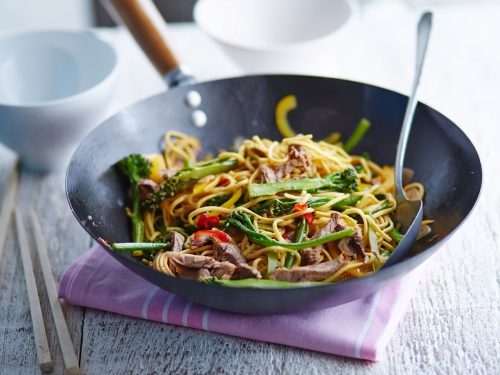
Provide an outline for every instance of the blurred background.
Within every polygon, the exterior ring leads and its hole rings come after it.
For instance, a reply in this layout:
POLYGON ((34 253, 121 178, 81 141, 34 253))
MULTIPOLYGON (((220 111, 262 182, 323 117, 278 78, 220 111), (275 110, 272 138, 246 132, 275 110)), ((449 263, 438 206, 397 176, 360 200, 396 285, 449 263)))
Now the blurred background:
MULTIPOLYGON (((23 0, 7 1, 0 1, 0 31, 8 32, 41 28, 77 28, 97 26, 110 26, 114 24, 100 4, 98 0, 23 0)), ((192 9, 196 0, 155 0, 156 4, 167 21, 172 22, 179 22, 192 21, 192 9)), ((418 8, 425 6, 431 6, 465 4, 475 3, 496 2, 496 0, 359 0, 361 7, 368 5, 385 2, 403 3, 409 7, 418 8)))

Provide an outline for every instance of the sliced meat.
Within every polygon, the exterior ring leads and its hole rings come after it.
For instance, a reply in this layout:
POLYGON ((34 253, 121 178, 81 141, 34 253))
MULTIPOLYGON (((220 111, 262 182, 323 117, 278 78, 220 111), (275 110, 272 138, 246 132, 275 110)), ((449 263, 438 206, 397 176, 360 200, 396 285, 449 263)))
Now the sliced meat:
POLYGON ((209 268, 210 276, 212 276, 221 279, 232 279, 239 278, 238 275, 238 267, 236 267, 232 264, 228 262, 218 262, 216 261, 213 265, 213 266, 209 268))
POLYGON ((366 259, 366 253, 365 253, 362 241, 362 237, 360 233, 359 228, 357 228, 355 233, 351 236, 339 240, 338 245, 339 248, 346 257, 359 259, 363 261, 366 259))
POLYGON ((238 243, 242 241, 244 239, 245 235, 245 234, 238 229, 234 227, 228 227, 230 228, 225 228, 224 231, 228 236, 236 242, 238 243))
MULTIPOLYGON (((229 242, 223 242, 218 239, 208 234, 205 234, 192 241, 191 245, 194 247, 204 246, 211 242, 214 250, 214 258, 209 258, 215 261, 214 262, 222 264, 230 264, 234 269, 229 277, 233 279, 258 278, 259 279, 263 277, 258 270, 256 270, 249 265, 236 244, 229 242)), ((229 274, 228 270, 224 269, 220 270, 222 277, 218 276, 217 267, 213 266, 212 268, 208 267, 211 276, 228 278, 229 274)), ((207 277, 207 272, 203 272, 199 273, 198 277, 207 277)))
POLYGON ((168 267, 174 274, 187 279, 198 280, 213 277, 221 279, 229 279, 262 278, 260 272, 254 269, 250 265, 243 263, 238 265, 225 261, 218 261, 211 257, 199 255, 174 252, 164 252, 157 255, 153 262, 153 268, 167 274, 165 264, 167 261, 168 267))
POLYGON ((348 263, 341 256, 334 260, 322 263, 300 267, 296 267, 288 269, 286 268, 279 268, 269 277, 274 280, 295 282, 304 281, 321 281, 332 275, 348 263))
MULTIPOLYGON (((338 247, 342 252, 345 257, 350 258, 356 258, 364 261, 366 258, 366 254, 363 247, 362 238, 359 228, 356 228, 356 232, 352 236, 344 238, 338 241, 338 247)), ((335 233, 346 229, 346 226, 340 217, 340 215, 338 212, 334 212, 329 222, 322 228, 317 232, 313 238, 318 238, 323 237, 331 233, 335 233), (316 236, 319 232, 320 236, 316 236)))
POLYGON ((309 153, 305 147, 300 145, 290 145, 288 153, 288 160, 283 164, 276 170, 276 175, 277 179, 281 179, 291 174, 292 171, 296 168, 300 169, 302 174, 304 173, 309 175, 313 173, 314 168, 311 157, 309 153))
POLYGON ((196 248, 210 244, 213 240, 218 240, 209 232, 220 232, 220 234, 224 237, 228 237, 228 235, 231 240, 231 236, 224 232, 218 229, 214 228, 210 230, 206 230, 202 231, 196 235, 196 238, 192 238, 192 239, 190 244, 192 248, 196 248))
POLYGON ((150 179, 143 179, 138 182, 138 185, 141 199, 144 200, 151 194, 155 192, 158 189, 159 185, 154 181, 150 179))
POLYGON ((208 234, 202 234, 197 238, 192 240, 191 247, 195 248, 203 246, 208 244, 211 242, 213 247, 214 253, 214 258, 220 261, 227 261, 233 264, 238 265, 247 263, 241 252, 241 251, 237 245, 231 242, 224 242, 217 238, 208 234))
POLYGON ((153 265, 154 269, 162 268, 154 265, 168 260, 170 270, 174 272, 175 274, 187 279, 201 279, 209 277, 216 277, 222 279, 230 279, 235 276, 236 266, 228 262, 220 262, 210 257, 200 255, 167 252, 157 255, 157 259, 160 255, 164 256, 158 260, 155 258, 153 265))
POLYGON ((278 180, 276 174, 272 168, 265 164, 262 164, 260 167, 261 178, 263 183, 275 182, 278 180))
POLYGON ((211 265, 216 261, 212 258, 207 256, 181 253, 177 252, 178 253, 167 252, 166 255, 171 261, 177 264, 191 268, 200 268, 211 265))
POLYGON ((236 265, 245 264, 247 263, 240 250, 238 246, 232 243, 225 243, 218 240, 212 237, 213 248, 214 247, 215 258, 220 261, 227 261, 236 265))
MULTIPOLYGON (((334 212, 331 217, 327 224, 320 229, 316 231, 312 238, 313 239, 321 238, 333 233, 345 229, 345 227, 341 222, 339 213, 334 212)), ((320 245, 313 248, 309 248, 301 250, 300 252, 302 259, 302 265, 311 265, 316 264, 321 262, 324 258, 322 253, 323 245, 320 245)))
POLYGON ((289 148, 289 159, 297 161, 300 166, 307 172, 309 173, 312 171, 313 165, 311 156, 308 151, 304 146, 300 145, 290 145, 289 148))
POLYGON ((249 265, 247 264, 239 264, 237 267, 236 272, 233 278, 240 279, 255 278, 259 279, 263 278, 260 272, 249 265))
POLYGON ((322 252, 322 247, 321 245, 314 248, 310 248, 304 249, 300 251, 302 262, 305 265, 311 265, 319 263, 324 259, 322 252))
POLYGON ((212 240, 212 237, 207 234, 202 234, 202 235, 195 239, 194 237, 191 241, 191 246, 192 248, 196 248, 210 244, 212 240))
POLYGON ((200 268, 196 273, 196 278, 197 280, 201 280, 206 279, 212 277, 209 270, 206 268, 200 268))
POLYGON ((340 217, 340 215, 338 212, 334 212, 331 217, 327 224, 320 229, 316 231, 312 238, 315 239, 324 237, 328 235, 345 229, 346 228, 340 217))
POLYGON ((171 233, 170 231, 168 238, 171 242, 171 251, 174 252, 178 252, 183 250, 184 242, 184 236, 178 232, 174 231, 172 231, 171 233))

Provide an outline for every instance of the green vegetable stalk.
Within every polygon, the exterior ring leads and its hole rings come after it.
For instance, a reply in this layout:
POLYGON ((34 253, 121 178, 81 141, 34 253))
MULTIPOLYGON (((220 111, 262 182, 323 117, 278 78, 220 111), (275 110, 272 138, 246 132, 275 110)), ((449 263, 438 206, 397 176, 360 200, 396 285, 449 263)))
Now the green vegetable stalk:
POLYGON ((165 249, 169 247, 171 243, 148 242, 130 242, 126 243, 114 243, 110 245, 112 249, 118 252, 124 252, 145 251, 153 251, 165 249))
MULTIPOLYGON (((296 204, 300 203, 298 199, 284 198, 280 199, 269 200, 252 207, 250 209, 257 214, 262 215, 272 208, 272 214, 275 216, 279 216, 290 213, 296 204)), ((344 210, 355 205, 362 197, 362 195, 351 195, 332 205, 331 208, 343 211, 344 210)), ((324 205, 330 202, 333 198, 321 197, 313 197, 306 202, 309 207, 316 208, 324 205)), ((218 205, 216 204, 210 203, 210 205, 218 205)))
POLYGON ((273 246, 278 246, 294 250, 299 250, 311 247, 315 247, 322 244, 343 238, 354 234, 356 232, 352 227, 320 238, 300 243, 284 243, 273 239, 257 231, 256 230, 248 215, 241 211, 234 211, 228 216, 227 220, 228 224, 237 228, 247 235, 252 242, 266 247, 273 246))
POLYGON ((353 132, 349 137, 346 142, 345 142, 343 147, 346 152, 350 153, 358 144, 369 129, 371 126, 371 124, 369 120, 363 118, 359 123, 353 132))
MULTIPOLYGON (((304 240, 309 230, 309 227, 306 219, 300 219, 295 235, 295 242, 298 243, 302 243, 304 240)), ((286 268, 291 268, 293 264, 294 257, 293 254, 289 253, 286 256, 285 260, 285 264, 284 264, 286 268)))
POLYGON ((248 191, 251 198, 255 198, 260 196, 271 195, 281 192, 288 191, 313 191, 320 189, 327 188, 328 190, 349 193, 357 190, 357 176, 355 170, 350 167, 342 172, 333 173, 323 178, 307 178, 295 180, 285 180, 274 182, 259 184, 249 184, 248 191))
POLYGON ((148 196, 144 203, 145 208, 149 209, 153 209, 157 207, 157 205, 167 198, 172 197, 176 192, 193 185, 199 180, 207 176, 227 172, 237 167, 238 163, 236 159, 227 158, 217 160, 195 165, 190 167, 179 170, 176 174, 162 183, 157 191, 148 196))
MULTIPOLYGON (((275 199, 273 205, 273 209, 272 211, 273 215, 278 216, 289 213, 295 206, 300 201, 295 199, 284 198, 282 199, 275 199)), ((307 203, 308 207, 315 208, 323 205, 329 202, 331 198, 318 197, 320 198, 313 198, 309 199, 306 203, 307 203)))
POLYGON ((362 199, 362 195, 351 195, 336 203, 332 206, 332 208, 337 209, 343 211, 348 208, 356 205, 356 203, 362 199))
POLYGON ((140 208, 141 208, 140 195, 138 184, 140 180, 149 176, 151 168, 151 162, 139 154, 133 154, 120 160, 116 165, 119 170, 125 175, 128 176, 131 184, 131 198, 132 202, 131 207, 132 233, 132 238, 134 242, 142 242, 144 239, 144 223, 142 219, 140 208))
POLYGON ((218 279, 214 277, 214 278, 205 279, 203 282, 207 284, 215 285, 219 285, 227 287, 244 288, 260 288, 264 289, 269 288, 289 288, 306 287, 320 285, 324 285, 328 283, 322 282, 289 282, 273 280, 265 279, 258 279, 254 278, 235 280, 218 279))
POLYGON ((391 238, 398 243, 403 239, 404 235, 405 234, 400 233, 396 228, 394 228, 388 233, 391 238))
POLYGON ((386 209, 390 207, 391 207, 388 200, 385 200, 385 201, 371 209, 372 210, 365 210, 364 212, 368 214, 374 214, 378 212, 386 209))
POLYGON ((271 251, 267 253, 267 258, 268 262, 267 269, 267 275, 268 275, 272 274, 279 265, 279 262, 277 258, 276 252, 272 251, 271 251))

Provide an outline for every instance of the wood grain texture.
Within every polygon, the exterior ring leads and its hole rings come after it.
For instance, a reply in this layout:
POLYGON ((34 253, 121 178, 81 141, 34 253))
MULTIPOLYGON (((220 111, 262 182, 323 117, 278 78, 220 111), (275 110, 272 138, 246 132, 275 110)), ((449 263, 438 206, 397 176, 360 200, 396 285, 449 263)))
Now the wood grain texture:
POLYGON ((12 218, 12 214, 16 199, 18 186, 18 170, 15 165, 13 169, 9 174, 7 178, 7 184, 5 193, 1 202, 0 211, 0 260, 3 256, 3 253, 5 241, 7 234, 10 229, 10 225, 12 218))
MULTIPOLYGON (((6 241, 4 257, 0 263, 0 374, 15 374, 38 373, 35 346, 21 263, 13 225, 6 241)), ((35 210, 40 215, 42 227, 48 239, 48 251, 55 278, 58 280, 70 262, 89 247, 91 241, 73 218, 64 197, 64 172, 46 176, 39 176, 22 172, 18 194, 20 204, 24 212, 35 210)), ((39 288, 42 313, 45 321, 50 349, 54 362, 54 374, 61 374, 65 371, 45 289, 39 288)), ((77 353, 80 349, 83 309, 75 306, 65 306, 65 315, 77 353)), ((33 255, 33 261, 37 283, 42 286, 42 278, 37 256, 33 255)), ((28 232, 32 229, 27 225, 28 232)))
MULTIPOLYGON (((73 342, 80 353, 82 368, 89 374, 133 374, 137 373, 220 374, 335 374, 499 374, 500 370, 500 197, 498 193, 498 164, 500 160, 500 107, 498 103, 500 52, 496 47, 500 41, 498 26, 499 3, 476 3, 435 7, 434 27, 420 93, 423 102, 430 104, 459 124, 476 145, 484 166, 484 187, 478 206, 467 221, 426 266, 420 285, 407 293, 415 294, 411 304, 389 344, 384 359, 378 363, 368 363, 309 351, 139 320, 100 311, 69 306, 66 315, 73 342)), ((415 24, 419 10, 388 2, 374 2, 373 6, 366 8, 356 32, 336 41, 330 70, 319 73, 369 82, 407 93, 411 81, 414 46, 407 41, 413 40, 415 24), (349 51, 338 56, 338 51, 349 51)), ((5 256, 0 263, 0 373, 37 373, 35 352, 18 253, 13 236, 8 235, 5 256)), ((49 256, 56 278, 60 277, 65 267, 89 246, 89 239, 69 211, 64 197, 62 173, 43 177, 22 173, 20 193, 24 205, 35 209, 41 218, 43 230, 47 237, 49 256)), ((117 44, 125 69, 109 112, 111 112, 162 89, 161 80, 128 36, 124 32, 100 31, 100 36, 117 44)), ((211 41, 191 25, 171 27, 174 48, 182 61, 191 66, 201 79, 237 74, 238 70, 225 59, 211 41), (212 56, 214 64, 207 64, 200 56, 212 56)), ((47 328, 57 374, 63 372, 62 360, 52 324, 49 317, 47 328)), ((0 193, 9 166, 0 149, 0 193)), ((50 313, 41 291, 42 311, 48 318, 50 313)))
POLYGON ((41 310, 37 284, 34 273, 30 247, 28 243, 28 235, 20 212, 16 209, 15 214, 15 223, 17 236, 21 257, 23 269, 23 275, 25 280, 30 312, 38 363, 40 368, 43 373, 47 373, 52 372, 53 368, 52 358, 50 353, 44 321, 41 310))
POLYGON ((52 269, 50 263, 46 245, 46 240, 43 234, 37 214, 33 210, 30 216, 30 220, 33 231, 32 230, 33 239, 43 277, 45 289, 51 310, 54 324, 58 338, 64 364, 66 372, 72 375, 76 375, 80 373, 78 359, 75 352, 71 338, 58 296, 57 286, 54 280, 52 269))

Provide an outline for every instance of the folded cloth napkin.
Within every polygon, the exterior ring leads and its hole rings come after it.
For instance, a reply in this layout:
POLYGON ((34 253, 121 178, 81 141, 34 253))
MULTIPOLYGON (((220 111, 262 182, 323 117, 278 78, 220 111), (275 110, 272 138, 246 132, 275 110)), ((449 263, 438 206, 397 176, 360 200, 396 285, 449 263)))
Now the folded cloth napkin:
POLYGON ((194 304, 163 290, 143 279, 122 265, 97 244, 73 263, 64 274, 60 282, 59 296, 74 304, 109 311, 139 318, 242 337, 257 340, 293 346, 333 354, 375 361, 379 360, 388 341, 405 310, 411 297, 418 276, 414 272, 392 283, 372 296, 342 305, 314 312, 285 315, 264 316, 229 313, 194 304))

